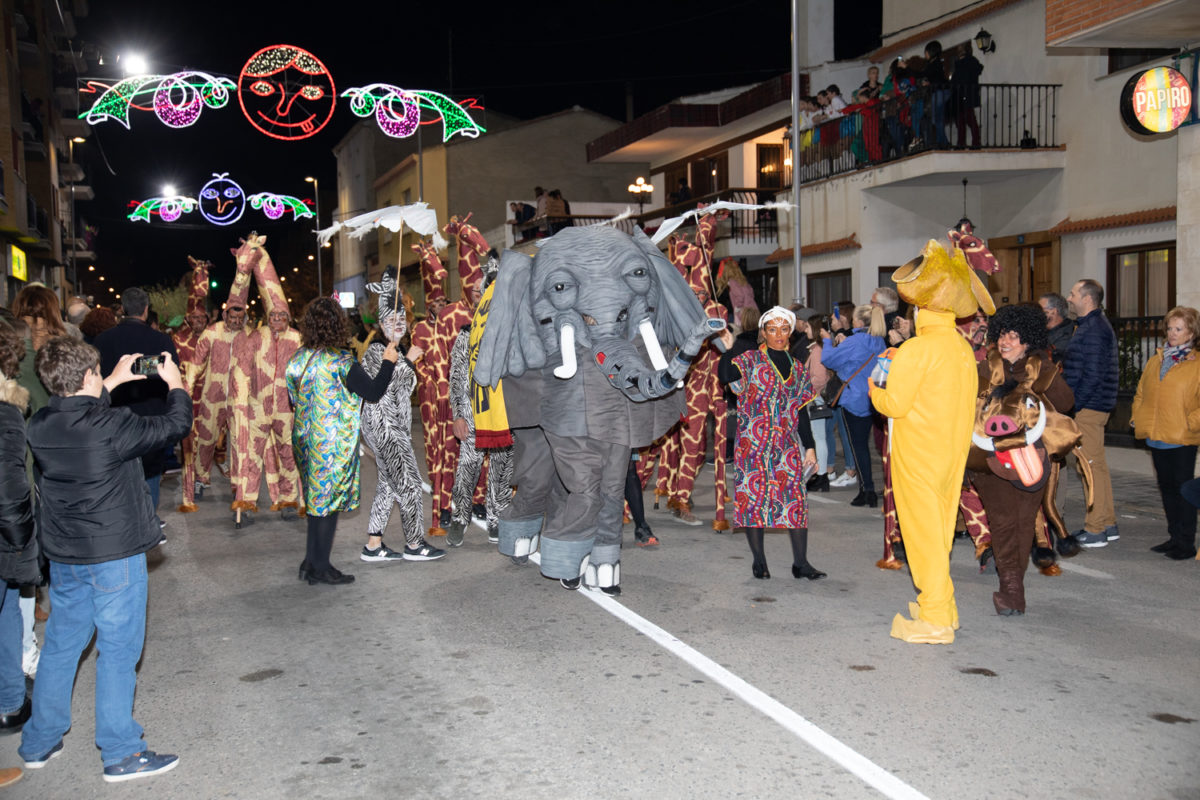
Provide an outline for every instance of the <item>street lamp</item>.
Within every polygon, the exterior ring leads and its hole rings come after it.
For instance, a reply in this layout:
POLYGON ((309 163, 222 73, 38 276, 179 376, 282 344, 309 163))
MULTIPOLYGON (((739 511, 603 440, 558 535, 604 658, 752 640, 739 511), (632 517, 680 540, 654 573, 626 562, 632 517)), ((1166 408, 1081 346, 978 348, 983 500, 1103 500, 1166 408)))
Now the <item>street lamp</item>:
MULTIPOLYGON (((319 232, 320 226, 319 197, 319 182, 317 178, 309 176, 303 180, 314 185, 315 225, 314 230, 319 232)), ((318 281, 318 296, 323 295, 323 285, 322 268, 321 249, 318 244, 317 251, 318 281)))
POLYGON ((634 183, 627 186, 627 191, 634 195, 639 205, 639 217, 643 212, 644 203, 647 195, 653 191, 653 185, 645 182, 644 178, 639 176, 634 183))

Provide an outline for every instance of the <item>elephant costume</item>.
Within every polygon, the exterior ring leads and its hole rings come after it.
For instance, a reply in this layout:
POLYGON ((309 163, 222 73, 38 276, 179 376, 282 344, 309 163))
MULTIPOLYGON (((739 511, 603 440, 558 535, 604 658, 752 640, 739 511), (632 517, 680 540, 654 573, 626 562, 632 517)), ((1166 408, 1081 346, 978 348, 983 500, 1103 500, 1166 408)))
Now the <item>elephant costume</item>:
POLYGON ((683 393, 675 390, 707 337, 724 330, 725 321, 708 318, 680 274, 639 229, 631 236, 609 227, 567 228, 546 241, 534 258, 506 250, 490 301, 473 378, 479 386, 499 387, 514 440, 514 483, 519 490, 499 521, 500 552, 522 562, 541 545, 541 572, 571 588, 583 585, 619 595, 623 490, 631 449, 647 446, 681 418, 683 393))

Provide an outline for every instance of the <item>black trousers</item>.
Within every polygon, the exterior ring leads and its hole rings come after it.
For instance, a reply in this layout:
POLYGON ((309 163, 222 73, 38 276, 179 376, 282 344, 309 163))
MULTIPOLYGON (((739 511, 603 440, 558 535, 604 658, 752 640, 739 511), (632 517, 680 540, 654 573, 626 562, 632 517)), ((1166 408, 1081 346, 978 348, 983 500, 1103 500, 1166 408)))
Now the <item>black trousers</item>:
POLYGON ((848 430, 854 452, 854 463, 862 490, 869 492, 875 492, 873 480, 870 450, 873 427, 873 418, 871 414, 860 417, 844 409, 845 422, 848 430))
POLYGON ((1171 541, 1179 548, 1194 549, 1197 524, 1197 509, 1182 496, 1180 489, 1184 483, 1194 478, 1197 446, 1193 445, 1167 449, 1149 448, 1168 525, 1168 531, 1171 541))

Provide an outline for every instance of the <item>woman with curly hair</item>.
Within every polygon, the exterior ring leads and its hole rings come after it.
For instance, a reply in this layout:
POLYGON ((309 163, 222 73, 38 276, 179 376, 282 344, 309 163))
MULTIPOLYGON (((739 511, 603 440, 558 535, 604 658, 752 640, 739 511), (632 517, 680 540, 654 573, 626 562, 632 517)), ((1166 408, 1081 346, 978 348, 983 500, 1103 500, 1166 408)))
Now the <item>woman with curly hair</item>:
POLYGON ((299 569, 299 577, 313 585, 320 583, 339 585, 352 582, 355 578, 332 567, 329 560, 339 512, 356 510, 360 501, 358 446, 361 401, 375 403, 385 394, 399 355, 395 341, 383 351, 381 368, 373 379, 347 350, 348 330, 346 316, 339 304, 330 297, 319 297, 308 303, 300 323, 302 343, 287 365, 286 379, 289 396, 294 408, 293 443, 297 466, 304 484, 307 515, 307 554, 299 569))
POLYGON ((1167 343, 1148 362, 1140 379, 1132 407, 1132 421, 1136 437, 1145 440, 1151 455, 1166 517, 1169 539, 1150 548, 1174 560, 1187 560, 1196 557, 1195 539, 1197 524, 1197 509, 1184 498, 1180 488, 1194 477, 1197 448, 1200 443, 1200 361, 1197 357, 1196 347, 1200 338, 1200 312, 1191 307, 1176 307, 1169 311, 1164 319, 1167 343))
POLYGON ((94 344, 96 336, 118 325, 118 320, 111 310, 101 305, 89 311, 80 323, 79 328, 84 337, 84 341, 89 344, 94 344))
MULTIPOLYGON (((1024 578, 1036 532, 1037 514, 1045 494, 1047 466, 1038 480, 1037 469, 1030 462, 1033 452, 1027 448, 1003 462, 991 457, 1005 473, 1003 478, 993 469, 986 471, 968 470, 987 514, 1000 590, 992 595, 997 614, 1006 616, 1025 613, 1024 578)), ((1046 351, 1048 343, 1044 312, 1035 304, 1003 306, 990 319, 987 331, 988 350, 986 358, 978 365, 979 397, 985 401, 1010 395, 1014 391, 1023 393, 1022 404, 1034 397, 1046 406, 1045 411, 1065 413, 1074 406, 1073 394, 1046 351)), ((995 438, 1011 434, 1003 419, 995 415, 984 421, 984 430, 996 428, 995 438)))
POLYGON ((25 355, 20 364, 20 373, 15 377, 19 384, 30 393, 29 414, 35 413, 49 401, 49 394, 42 384, 33 367, 36 353, 50 338, 68 333, 61 317, 59 303, 55 293, 40 283, 25 286, 14 298, 11 309, 14 316, 27 330, 22 332, 25 348, 25 355))

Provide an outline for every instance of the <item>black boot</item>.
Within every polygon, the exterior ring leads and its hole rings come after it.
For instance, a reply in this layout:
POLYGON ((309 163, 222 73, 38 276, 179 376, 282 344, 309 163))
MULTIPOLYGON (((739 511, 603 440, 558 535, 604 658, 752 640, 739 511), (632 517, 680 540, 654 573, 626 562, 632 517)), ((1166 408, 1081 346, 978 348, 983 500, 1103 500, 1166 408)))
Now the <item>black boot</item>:
POLYGON ((853 506, 868 506, 872 508, 876 507, 878 500, 876 492, 872 491, 860 490, 857 496, 849 503, 853 506))
POLYGON ((827 473, 821 473, 811 477, 806 484, 807 491, 812 492, 828 492, 830 489, 830 481, 827 473))
POLYGON ((752 573, 756 579, 769 579, 770 575, 765 558, 764 545, 764 528, 746 528, 746 537, 753 556, 752 573))

